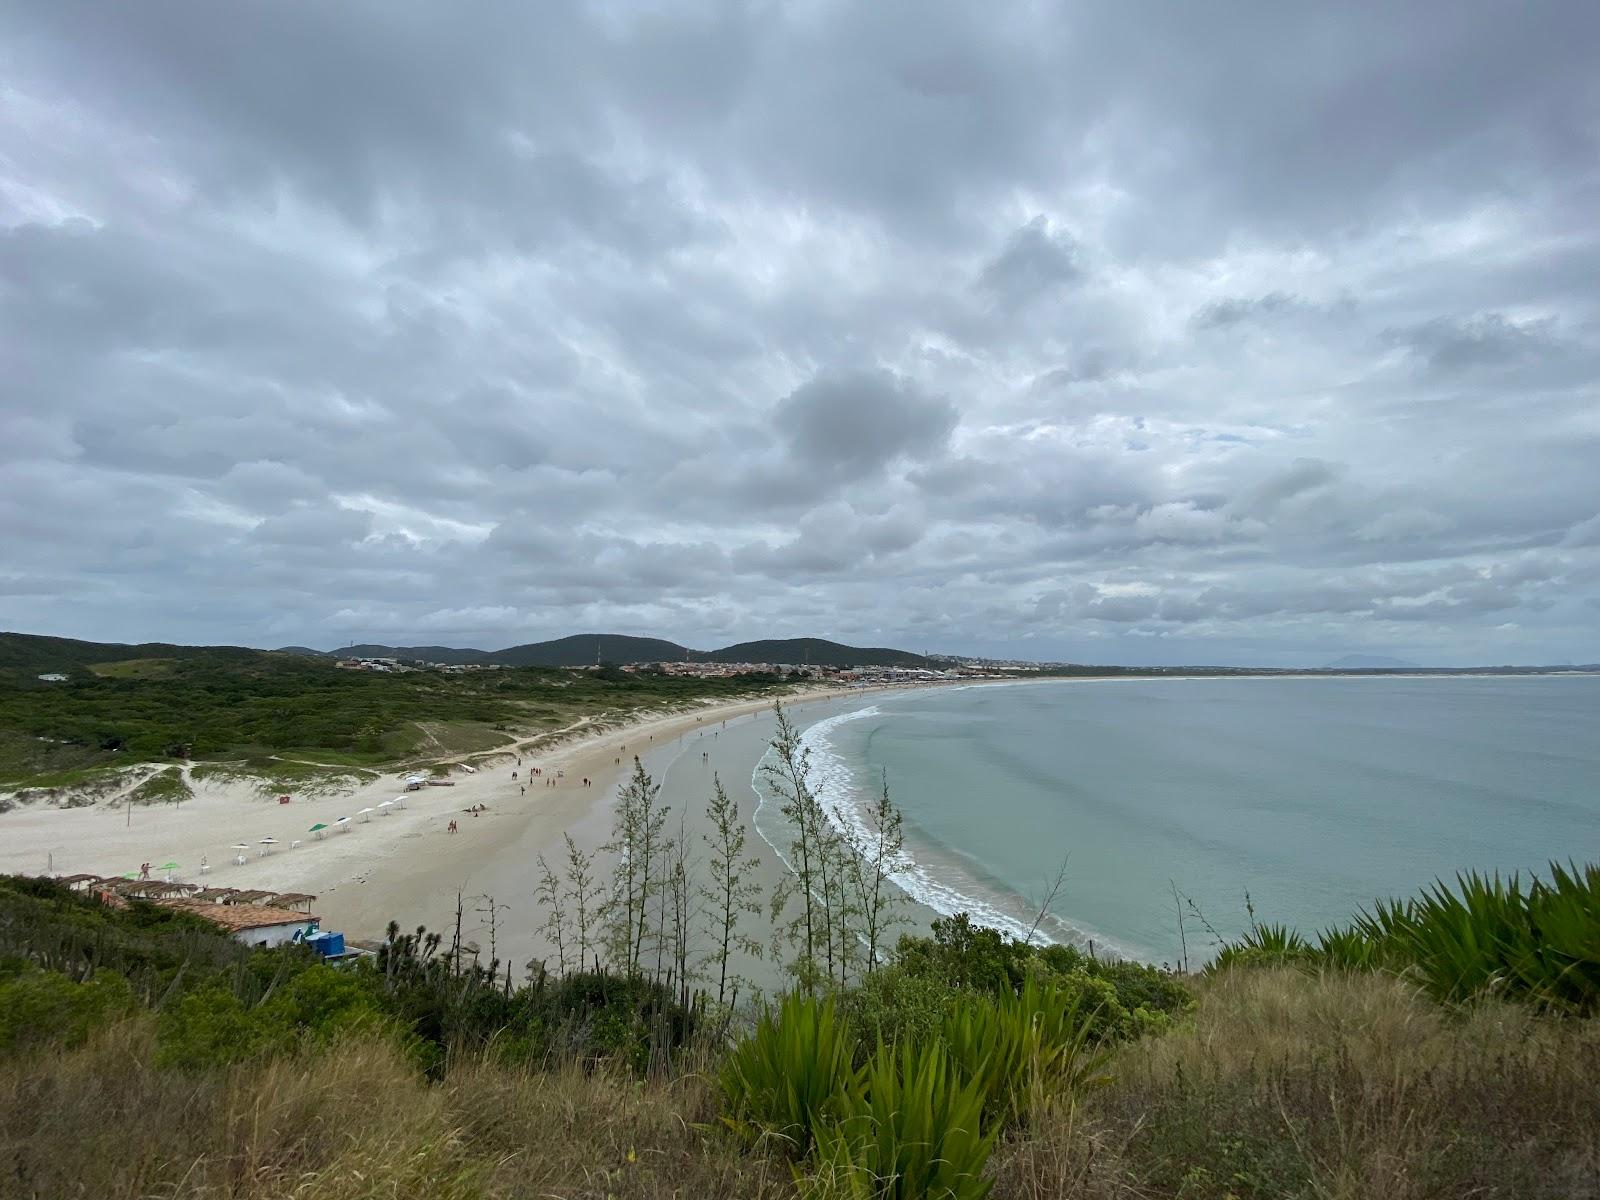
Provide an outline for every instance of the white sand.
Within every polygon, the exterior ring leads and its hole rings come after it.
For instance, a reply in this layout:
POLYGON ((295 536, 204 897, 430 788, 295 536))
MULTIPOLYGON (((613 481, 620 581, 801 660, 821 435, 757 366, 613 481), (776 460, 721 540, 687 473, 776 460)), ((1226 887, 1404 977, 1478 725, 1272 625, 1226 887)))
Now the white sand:
MULTIPOLYGON (((295 796, 286 806, 260 794, 254 782, 197 782, 194 798, 179 805, 135 806, 130 819, 124 808, 23 805, 0 816, 0 873, 121 875, 147 863, 177 862, 176 880, 221 886, 307 892, 319 896, 312 908, 325 926, 353 937, 379 937, 391 917, 407 929, 421 923, 440 930, 453 915, 458 888, 471 910, 479 893, 531 895, 536 883, 535 858, 542 853, 559 866, 563 831, 583 826, 585 848, 593 849, 615 793, 615 783, 633 754, 710 723, 771 707, 771 698, 715 705, 635 723, 539 752, 524 750, 520 769, 504 751, 471 758, 478 773, 452 772, 455 785, 403 793, 404 772, 388 774, 349 793, 323 798, 295 796), (357 811, 403 794, 405 808, 358 818, 357 811), (261 855, 260 838, 278 839, 270 854, 261 855), (330 825, 320 840, 308 829, 318 821, 330 825), (344 831, 331 826, 340 815, 353 818, 344 831), (558 770, 566 773, 555 788, 544 784, 558 770), (530 766, 542 767, 546 776, 528 778, 530 766), (465 811, 476 804, 488 806, 478 817, 465 811), (450 820, 458 822, 458 834, 446 833, 450 820), (251 846, 243 852, 229 848, 236 842, 251 846), (202 857, 211 869, 201 875, 202 857)), ((812 691, 803 700, 861 693, 812 691)), ((485 922, 475 916, 465 924, 476 932, 485 922)))

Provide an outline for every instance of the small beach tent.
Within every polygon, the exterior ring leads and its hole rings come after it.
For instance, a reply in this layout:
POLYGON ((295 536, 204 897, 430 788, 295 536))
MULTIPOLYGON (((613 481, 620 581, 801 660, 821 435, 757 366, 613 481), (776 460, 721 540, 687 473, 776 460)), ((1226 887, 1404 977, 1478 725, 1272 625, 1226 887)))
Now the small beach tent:
POLYGON ((318 822, 309 827, 308 832, 315 834, 319 841, 324 837, 327 823, 318 822))

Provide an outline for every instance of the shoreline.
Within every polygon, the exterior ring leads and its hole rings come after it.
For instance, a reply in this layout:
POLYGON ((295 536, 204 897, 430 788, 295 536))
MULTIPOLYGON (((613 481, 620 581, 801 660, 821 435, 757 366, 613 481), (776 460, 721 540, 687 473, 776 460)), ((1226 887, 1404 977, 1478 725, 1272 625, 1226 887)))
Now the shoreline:
MULTIPOLYGON (((173 879, 206 886, 308 892, 318 896, 312 908, 324 927, 360 939, 380 938, 391 919, 408 929, 422 923, 437 931, 454 922, 456 892, 470 913, 479 895, 518 899, 521 910, 537 885, 537 855, 544 854, 558 870, 565 857, 563 834, 570 831, 583 849, 593 853, 606 838, 617 783, 636 752, 648 761, 698 728, 767 711, 778 699, 795 708, 910 689, 895 685, 857 688, 821 688, 650 714, 586 734, 578 731, 538 749, 517 749, 551 737, 549 732, 448 761, 475 766, 475 773, 452 772, 453 785, 403 793, 405 774, 391 768, 348 791, 332 795, 304 795, 283 806, 259 791, 255 780, 194 780, 194 797, 179 804, 134 807, 21 805, 0 816, 0 873, 122 875, 145 863, 178 862, 173 879), (403 795, 404 808, 358 817, 359 811, 403 795), (330 826, 319 840, 309 830, 318 822, 330 826), (342 832, 333 825, 340 815, 353 818, 342 832), (261 838, 279 841, 263 855, 261 838), (529 767, 540 767, 545 775, 529 778, 529 767), (460 832, 445 832, 452 819, 460 832)), ((496 920, 500 957, 538 945, 528 924, 503 914, 496 920)), ((489 921, 464 915, 463 940, 478 940, 487 958, 489 921)))
MULTIPOLYGON (((179 805, 139 806, 130 813, 98 804, 77 808, 26 804, 0 816, 0 873, 122 875, 142 862, 180 862, 175 879, 205 885, 310 892, 323 927, 360 939, 379 938, 389 921, 453 933, 458 890, 462 897, 462 936, 489 956, 490 920, 482 896, 495 897, 494 949, 516 971, 546 950, 534 897, 541 854, 559 871, 565 864, 564 834, 570 832, 583 851, 596 854, 609 837, 617 783, 637 752, 697 851, 713 771, 737 801, 748 835, 746 854, 757 856, 768 892, 788 872, 779 853, 755 822, 759 798, 751 778, 770 738, 770 709, 776 699, 797 712, 802 734, 829 716, 893 696, 927 691, 1026 684, 1253 679, 1427 679, 1463 676, 1395 675, 1282 675, 1054 676, 1026 679, 974 679, 812 689, 646 714, 614 726, 548 732, 451 760, 475 764, 477 773, 454 772, 452 787, 428 787, 405 795, 406 810, 354 820, 347 829, 314 841, 308 826, 355 814, 399 793, 404 773, 389 772, 340 795, 298 797, 286 807, 257 792, 255 781, 200 781, 194 798, 179 805), (271 836, 281 844, 262 857, 259 839, 271 836), (234 843, 246 845, 244 864, 234 863, 234 843), (705 759, 689 748, 705 736, 705 759), (211 868, 202 878, 196 869, 204 854, 211 868), (566 774, 554 788, 545 781, 560 770, 566 774), (536 766, 546 773, 529 781, 526 769, 536 766), (459 833, 444 832, 455 819, 459 833)), ((907 906, 913 928, 939 912, 913 894, 907 906)), ((604 855, 597 854, 596 874, 609 870, 604 855)), ((748 973, 770 977, 770 963, 748 973)))

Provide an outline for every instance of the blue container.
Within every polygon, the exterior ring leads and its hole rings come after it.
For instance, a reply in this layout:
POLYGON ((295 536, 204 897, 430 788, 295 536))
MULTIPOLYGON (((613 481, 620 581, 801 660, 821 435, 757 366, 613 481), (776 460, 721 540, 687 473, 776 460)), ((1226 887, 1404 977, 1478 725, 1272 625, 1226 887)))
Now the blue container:
POLYGON ((345 953, 344 937, 342 932, 322 932, 316 943, 319 952, 326 957, 340 957, 345 953))

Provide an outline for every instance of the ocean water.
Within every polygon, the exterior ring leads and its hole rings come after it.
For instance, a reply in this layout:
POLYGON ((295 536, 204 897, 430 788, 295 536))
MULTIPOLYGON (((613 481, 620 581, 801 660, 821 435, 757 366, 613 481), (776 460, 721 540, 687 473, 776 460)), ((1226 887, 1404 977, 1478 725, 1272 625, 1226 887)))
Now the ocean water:
MULTIPOLYGON (((1071 681, 927 690, 890 696, 817 721, 805 730, 820 796, 839 826, 861 828, 863 811, 885 778, 905 815, 907 857, 895 878, 910 895, 942 914, 965 910, 986 923, 1020 933, 1032 925, 1041 895, 1065 855, 1068 876, 1043 934, 1156 962, 1177 962, 1180 944, 1172 887, 1191 899, 1217 933, 1231 937, 1246 925, 1246 892, 1260 920, 1285 922, 1308 932, 1345 919, 1376 897, 1407 894, 1456 870, 1541 870, 1550 859, 1600 859, 1600 678, 1549 676, 1071 681)), ((1185 904, 1190 960, 1204 958, 1214 940, 1185 904)), ((785 832, 769 804, 756 814, 757 827, 775 849, 787 849, 785 832)))

